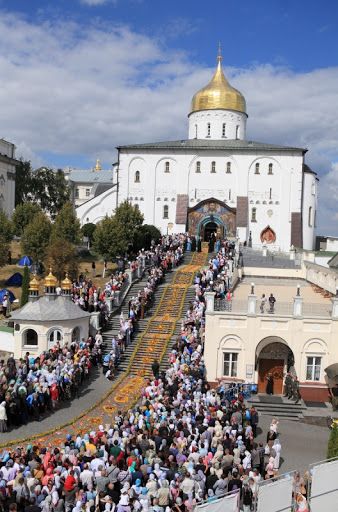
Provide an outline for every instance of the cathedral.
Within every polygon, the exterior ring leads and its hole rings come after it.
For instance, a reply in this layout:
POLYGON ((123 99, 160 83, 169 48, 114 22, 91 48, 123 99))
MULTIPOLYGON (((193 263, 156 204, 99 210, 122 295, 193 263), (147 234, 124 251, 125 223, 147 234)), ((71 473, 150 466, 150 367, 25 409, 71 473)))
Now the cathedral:
MULTIPOLYGON (((246 139, 247 108, 244 96, 227 82, 222 67, 222 58, 219 53, 216 70, 210 82, 193 96, 188 117, 188 138, 183 140, 156 142, 118 146, 118 162, 116 172, 118 184, 104 200, 110 202, 110 208, 126 199, 133 205, 137 205, 144 216, 144 222, 158 227, 162 233, 187 232, 206 241, 212 233, 232 238, 257 248, 267 243, 272 250, 289 251, 291 245, 309 250, 314 249, 314 235, 316 220, 318 178, 315 173, 303 162, 307 149, 252 141, 246 139)), ((98 209, 102 212, 106 209, 97 196, 97 208, 89 203, 92 214, 98 209)), ((86 212, 81 212, 82 222, 88 219, 86 212)))

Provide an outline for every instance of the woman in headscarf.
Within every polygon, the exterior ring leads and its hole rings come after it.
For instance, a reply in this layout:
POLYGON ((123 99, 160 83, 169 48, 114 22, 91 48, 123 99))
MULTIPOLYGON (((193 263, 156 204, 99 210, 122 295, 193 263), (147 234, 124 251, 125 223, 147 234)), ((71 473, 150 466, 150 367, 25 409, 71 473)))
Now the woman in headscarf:
POLYGON ((265 479, 269 479, 273 478, 275 474, 274 467, 274 457, 270 457, 269 460, 268 464, 266 466, 265 471, 266 469, 266 474, 265 479))
POLYGON ((0 405, 0 433, 7 432, 7 418, 6 407, 6 403, 4 400, 0 405))

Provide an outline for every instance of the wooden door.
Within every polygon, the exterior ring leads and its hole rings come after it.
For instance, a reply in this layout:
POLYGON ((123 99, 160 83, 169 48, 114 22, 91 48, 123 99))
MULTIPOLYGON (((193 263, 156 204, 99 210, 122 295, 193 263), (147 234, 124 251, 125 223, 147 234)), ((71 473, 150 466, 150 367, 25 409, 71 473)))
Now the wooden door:
POLYGON ((258 393, 266 393, 266 386, 267 382, 266 378, 269 372, 272 374, 274 383, 273 388, 273 393, 279 395, 277 394, 282 394, 283 388, 283 380, 284 360, 280 359, 259 359, 258 385, 258 393))

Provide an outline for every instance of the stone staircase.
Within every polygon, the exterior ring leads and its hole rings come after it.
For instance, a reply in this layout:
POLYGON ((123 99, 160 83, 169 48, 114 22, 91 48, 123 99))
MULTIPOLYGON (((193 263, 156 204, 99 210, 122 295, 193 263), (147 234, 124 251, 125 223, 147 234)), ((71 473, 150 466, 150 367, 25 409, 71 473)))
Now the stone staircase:
POLYGON ((279 419, 284 419, 293 421, 297 421, 304 418, 303 413, 307 408, 302 399, 297 405, 293 400, 289 400, 285 397, 274 396, 270 397, 266 395, 257 395, 253 395, 250 399, 246 400, 250 406, 253 405, 260 414, 265 415, 279 419))
MULTIPOLYGON (((176 338, 180 331, 180 322, 177 321, 173 332, 172 325, 174 323, 170 319, 175 318, 175 313, 180 309, 180 301, 174 304, 169 311, 166 305, 166 296, 171 294, 168 286, 176 279, 176 274, 177 270, 181 269, 181 266, 176 270, 166 273, 164 280, 156 289, 154 293, 152 305, 147 311, 144 319, 139 319, 135 326, 132 341, 121 356, 118 368, 116 374, 129 370, 133 374, 138 374, 144 364, 141 358, 135 357, 131 366, 128 370, 129 363, 137 342, 142 336, 142 342, 146 345, 156 336, 167 337, 168 333, 173 333, 167 350, 163 356, 163 344, 159 343, 154 343, 151 355, 152 361, 156 358, 166 363, 170 350, 176 338), (156 310, 157 316, 171 315, 167 321, 154 320, 153 316, 156 310)), ((121 305, 111 316, 108 322, 107 329, 102 333, 103 339, 103 353, 106 354, 111 350, 111 343, 113 336, 117 337, 120 327, 120 315, 122 311, 126 319, 128 316, 128 304, 130 299, 138 294, 144 287, 147 282, 147 272, 144 277, 132 284, 121 305)), ((194 299, 194 290, 192 286, 187 293, 184 303, 184 314, 188 306, 189 301, 194 299)), ((192 258, 192 253, 186 253, 184 259, 183 265, 189 265, 192 258)), ((148 370, 144 377, 150 377, 152 372, 148 370)), ((166 368, 168 364, 162 368, 161 364, 161 370, 166 368)))

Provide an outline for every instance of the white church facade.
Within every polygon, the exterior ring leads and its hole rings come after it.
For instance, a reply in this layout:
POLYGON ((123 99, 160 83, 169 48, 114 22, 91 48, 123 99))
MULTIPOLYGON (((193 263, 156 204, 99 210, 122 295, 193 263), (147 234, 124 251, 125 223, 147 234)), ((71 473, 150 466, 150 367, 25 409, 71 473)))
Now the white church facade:
MULTIPOLYGON (((303 162, 307 149, 255 142, 246 139, 247 108, 244 96, 229 84, 222 70, 222 58, 219 54, 217 69, 209 84, 194 95, 189 116, 188 138, 184 140, 127 145, 118 147, 118 161, 115 180, 118 185, 105 194, 104 202, 110 202, 112 208, 126 200, 139 207, 144 216, 144 223, 156 225, 163 233, 186 232, 207 240, 211 232, 217 232, 223 236, 234 237, 255 247, 261 246, 265 242, 274 250, 289 251, 291 246, 311 250, 314 246, 317 200, 317 175, 303 162)), ((99 196, 81 207, 81 221, 93 222, 98 210, 103 214, 99 196)))

